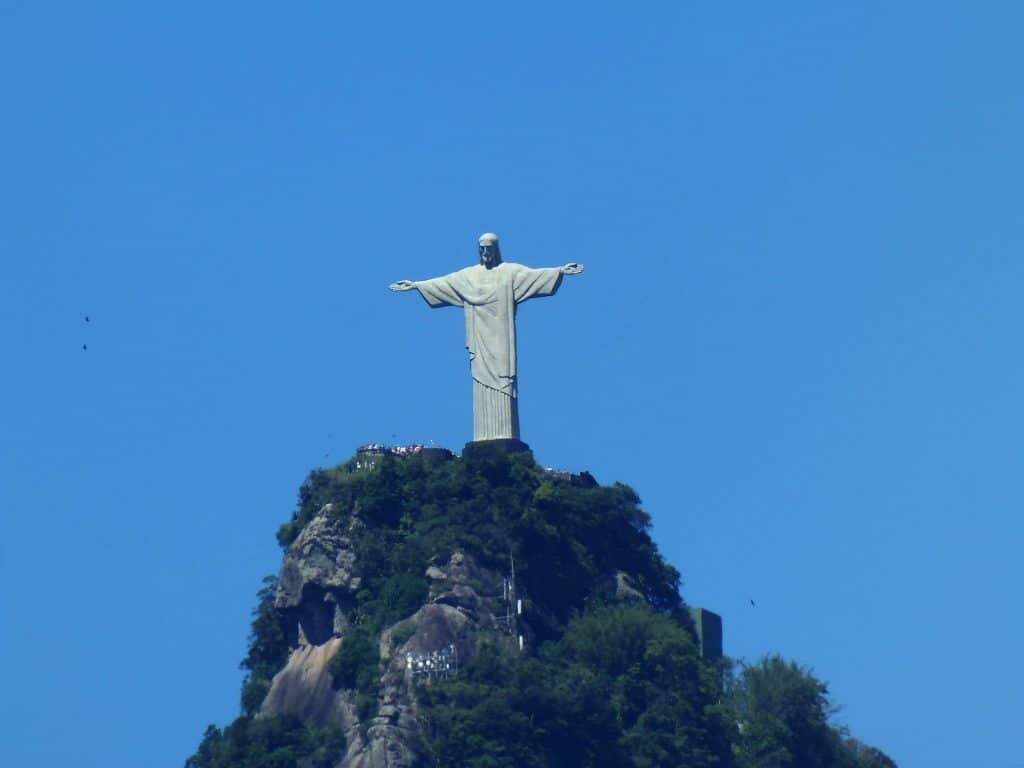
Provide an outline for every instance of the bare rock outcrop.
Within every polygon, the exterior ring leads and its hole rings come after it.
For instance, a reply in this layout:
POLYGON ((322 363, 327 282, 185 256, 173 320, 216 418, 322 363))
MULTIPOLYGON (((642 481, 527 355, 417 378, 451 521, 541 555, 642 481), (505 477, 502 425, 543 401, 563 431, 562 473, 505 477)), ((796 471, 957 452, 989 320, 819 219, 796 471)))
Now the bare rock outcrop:
POLYGON ((334 688, 328 665, 330 659, 340 646, 342 638, 332 638, 320 645, 301 645, 292 651, 285 668, 274 677, 271 688, 262 705, 262 714, 288 713, 297 715, 305 721, 321 726, 344 722, 348 714, 346 704, 334 688))
POLYGON ((622 571, 617 571, 614 575, 614 585, 612 593, 612 597, 617 601, 622 602, 635 602, 646 603, 646 598, 634 585, 632 578, 626 573, 622 571))
POLYGON ((409 659, 448 649, 467 662, 475 651, 474 634, 500 628, 501 616, 494 615, 502 603, 504 583, 500 573, 481 567, 471 556, 457 551, 441 566, 430 566, 424 575, 429 585, 427 602, 407 617, 382 631, 379 638, 381 673, 376 713, 367 723, 359 720, 355 691, 339 688, 329 669, 330 659, 346 641, 357 591, 363 582, 355 546, 366 525, 354 514, 340 515, 328 504, 306 526, 287 551, 280 572, 276 605, 284 618, 292 650, 284 668, 276 674, 260 711, 263 716, 290 713, 318 726, 340 726, 346 734, 347 749, 336 768, 416 768, 424 763, 412 687, 417 684, 409 659))
POLYGON ((317 645, 344 632, 348 625, 348 611, 354 603, 354 594, 360 587, 362 580, 357 567, 354 541, 365 526, 356 515, 340 516, 331 504, 326 504, 305 527, 288 549, 279 574, 276 606, 285 616, 291 635, 289 639, 292 645, 310 644, 317 645))

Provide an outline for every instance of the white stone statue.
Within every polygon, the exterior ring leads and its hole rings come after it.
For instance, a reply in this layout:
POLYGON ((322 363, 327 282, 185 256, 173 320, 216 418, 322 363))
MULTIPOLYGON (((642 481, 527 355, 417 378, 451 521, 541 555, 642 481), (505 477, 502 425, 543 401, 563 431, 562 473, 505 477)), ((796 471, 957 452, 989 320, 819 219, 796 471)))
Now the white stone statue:
POLYGON ((389 287, 394 291, 418 290, 430 307, 456 306, 465 308, 466 346, 469 352, 473 389, 474 441, 504 439, 518 440, 520 436, 517 402, 515 317, 517 304, 532 298, 553 295, 559 288, 563 275, 580 274, 584 268, 582 264, 570 263, 560 267, 532 269, 519 264, 502 262, 497 235, 486 233, 479 238, 479 264, 436 278, 419 281, 400 280, 389 287))

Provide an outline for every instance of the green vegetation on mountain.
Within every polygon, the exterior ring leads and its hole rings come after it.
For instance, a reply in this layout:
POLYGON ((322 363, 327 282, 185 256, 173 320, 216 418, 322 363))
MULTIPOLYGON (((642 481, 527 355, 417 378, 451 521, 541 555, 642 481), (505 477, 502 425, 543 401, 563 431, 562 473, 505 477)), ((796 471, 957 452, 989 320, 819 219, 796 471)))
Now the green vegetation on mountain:
POLYGON ((222 731, 214 726, 209 726, 196 753, 185 761, 185 768, 295 768, 301 759, 303 768, 332 768, 344 750, 345 740, 339 729, 316 729, 305 724, 295 716, 283 716, 264 718, 241 717, 222 731))
MULTIPOLYGON (((381 457, 374 470, 357 469, 354 459, 336 468, 314 471, 300 489, 298 509, 278 533, 278 541, 287 548, 318 513, 359 523, 351 540, 361 582, 346 615, 349 627, 329 667, 336 687, 355 691, 358 716, 364 727, 377 711, 381 666, 378 636, 392 626, 392 640, 402 642, 415 632, 409 618, 429 599, 426 571, 461 551, 484 567, 504 574, 511 553, 516 559, 518 583, 533 605, 530 627, 536 642, 522 654, 500 633, 478 632, 470 659, 453 679, 415 686, 416 714, 421 728, 424 765, 482 768, 552 766, 778 768, 892 768, 886 755, 851 739, 831 722, 827 688, 805 669, 776 657, 738 669, 727 662, 708 663, 700 658, 688 613, 678 591, 679 573, 662 559, 649 535, 650 518, 629 486, 579 483, 544 472, 528 454, 474 453, 445 461, 436 456, 381 457), (608 584, 624 572, 643 600, 619 602, 608 584)), ((275 672, 287 662, 287 631, 273 604, 274 580, 262 589, 252 625, 240 719, 222 731, 211 726, 187 768, 310 765, 333 748, 336 762, 344 751, 339 735, 278 718, 255 717, 275 672)))
POLYGON ((626 571, 647 599, 659 610, 678 610, 683 606, 678 594, 679 573, 664 562, 647 533, 651 518, 640 508, 638 495, 626 485, 582 487, 550 477, 526 454, 485 454, 472 458, 441 460, 417 456, 401 459, 385 455, 373 472, 356 472, 354 459, 338 468, 314 471, 300 489, 299 509, 278 532, 278 542, 287 547, 324 504, 331 503, 337 515, 355 514, 369 526, 356 547, 365 586, 359 597, 359 622, 380 625, 402 618, 403 611, 419 606, 425 593, 424 569, 431 563, 444 563, 454 551, 468 552, 483 566, 505 570, 510 552, 517 556, 524 592, 542 600, 561 626, 614 570, 626 571), (423 586, 417 594, 413 583, 423 586))
POLYGON ((561 639, 544 645, 536 656, 523 659, 495 646, 480 654, 462 677, 418 690, 423 717, 437 764, 490 768, 500 766, 701 766, 721 764, 717 757, 729 755, 728 722, 713 705, 718 693, 718 671, 700 664, 691 633, 672 617, 639 604, 608 605, 596 603, 571 619, 561 639))
POLYGON ((289 650, 284 627, 274 607, 277 579, 273 576, 266 576, 257 597, 257 605, 254 609, 247 654, 239 666, 247 672, 243 683, 241 702, 243 714, 252 716, 257 712, 270 687, 272 677, 286 663, 289 650))
POLYGON ((741 666, 738 674, 728 675, 724 698, 725 708, 735 725, 733 748, 738 768, 895 768, 895 763, 880 751, 862 745, 828 722, 833 710, 827 695, 827 686, 805 669, 776 655, 767 657, 755 666, 741 666))

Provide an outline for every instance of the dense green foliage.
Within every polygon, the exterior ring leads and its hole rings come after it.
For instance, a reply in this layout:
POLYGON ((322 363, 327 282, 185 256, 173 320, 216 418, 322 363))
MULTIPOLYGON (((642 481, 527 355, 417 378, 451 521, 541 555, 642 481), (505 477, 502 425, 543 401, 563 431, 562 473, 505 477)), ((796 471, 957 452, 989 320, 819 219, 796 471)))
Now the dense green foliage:
MULTIPOLYGON (((480 564, 503 573, 511 553, 516 559, 518 586, 531 600, 530 626, 536 642, 521 654, 506 635, 482 633, 473 638, 477 647, 456 678, 415 688, 427 759, 434 765, 479 768, 554 766, 772 768, 894 768, 886 755, 851 739, 831 723, 826 687, 806 670, 774 656, 735 673, 727 661, 712 665, 700 660, 688 614, 678 592, 679 573, 663 561, 648 533, 650 520, 629 486, 578 483, 546 473, 526 454, 475 453, 446 461, 436 456, 382 457, 373 471, 357 470, 354 460, 333 469, 314 471, 301 487, 297 512, 277 533, 281 546, 288 546, 323 506, 349 530, 362 584, 346 614, 350 627, 329 666, 336 686, 355 691, 357 712, 364 727, 378 710, 380 674, 379 632, 396 624, 393 636, 400 643, 416 630, 410 618, 429 594, 425 571, 431 565, 444 565, 456 550, 470 555, 480 564), (647 602, 619 603, 613 600, 610 579, 624 571, 647 602)), ((264 767, 315 766, 329 747, 341 751, 337 734, 308 729, 287 718, 254 718, 272 677, 287 659, 286 632, 273 606, 273 579, 260 591, 246 660, 241 717, 222 732, 212 727, 186 768, 264 767)))
POLYGON ((768 656, 755 666, 742 666, 739 676, 730 676, 725 699, 732 718, 737 724, 735 751, 737 768, 895 768, 895 763, 881 752, 844 737, 844 732, 828 723, 832 710, 827 694, 827 686, 805 669, 778 656, 768 656))
POLYGON ((298 760, 302 759, 304 768, 328 768, 336 763, 338 756, 344 749, 345 739, 338 729, 317 729, 306 726, 297 717, 283 716, 256 719, 246 716, 238 719, 222 731, 214 726, 209 726, 196 753, 186 761, 185 768, 295 768, 298 760))
POLYGON ((275 576, 271 575, 264 578, 263 585, 257 596, 257 605, 253 612, 248 651, 239 667, 247 671, 242 690, 242 712, 248 715, 254 714, 259 708, 269 689, 272 676, 285 665, 289 651, 285 629, 281 617, 274 608, 277 580, 275 576))
POLYGON ((461 678, 418 690, 421 711, 437 764, 492 768, 527 766, 694 766, 720 765, 720 756, 728 756, 727 724, 709 705, 717 699, 718 676, 700 664, 691 634, 671 617, 637 604, 597 605, 571 620, 561 640, 547 643, 536 657, 523 658, 498 645, 484 646, 461 678))
POLYGON ((376 713, 380 671, 379 667, 380 657, 376 633, 364 625, 355 627, 347 633, 341 646, 331 659, 329 667, 335 682, 339 687, 353 689, 357 692, 357 712, 362 722, 366 722, 376 713))

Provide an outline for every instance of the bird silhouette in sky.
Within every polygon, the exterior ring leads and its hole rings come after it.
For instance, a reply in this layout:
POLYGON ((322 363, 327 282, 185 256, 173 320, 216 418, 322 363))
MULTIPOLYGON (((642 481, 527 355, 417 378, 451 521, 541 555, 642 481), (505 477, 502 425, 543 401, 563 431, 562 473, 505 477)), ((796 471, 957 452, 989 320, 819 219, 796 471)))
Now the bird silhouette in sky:
POLYGON ((82 345, 82 350, 85 351, 87 350, 87 345, 85 344, 82 345))
POLYGON ((754 600, 752 599, 750 599, 750 603, 752 607, 756 607, 756 604, 754 600))
POLYGON ((89 321, 90 323, 90 317, 89 315, 85 315, 84 317, 84 321, 88 323, 89 321))

